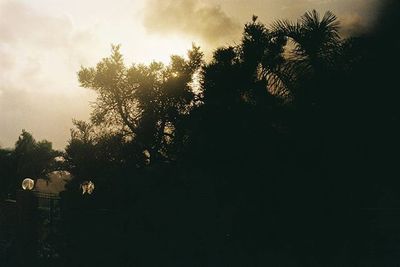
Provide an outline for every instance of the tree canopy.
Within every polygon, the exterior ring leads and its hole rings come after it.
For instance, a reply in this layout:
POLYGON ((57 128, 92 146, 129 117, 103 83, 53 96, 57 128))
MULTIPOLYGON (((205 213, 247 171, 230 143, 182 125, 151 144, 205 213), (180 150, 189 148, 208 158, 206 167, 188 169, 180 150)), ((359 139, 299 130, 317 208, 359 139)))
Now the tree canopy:
MULTIPOLYGON (((399 147, 397 123, 400 114, 396 104, 398 94, 388 82, 396 80, 395 69, 388 70, 389 58, 375 54, 387 48, 380 42, 390 37, 386 30, 371 37, 341 38, 338 18, 329 11, 322 16, 314 10, 304 14, 296 21, 278 20, 270 25, 263 24, 256 15, 245 25, 240 42, 215 49, 210 60, 206 61, 199 47, 193 45, 185 57, 172 56, 169 64, 159 63, 126 65, 119 45, 112 47, 110 56, 100 60, 95 67, 81 67, 78 73, 80 85, 95 92, 97 97, 89 121, 74 120, 70 139, 64 153, 65 163, 74 178, 69 185, 67 193, 78 190, 80 182, 91 180, 96 186, 93 203, 114 212, 111 225, 122 228, 120 234, 127 237, 129 248, 136 251, 127 257, 138 265, 157 266, 154 253, 172 261, 170 255, 182 254, 203 266, 218 265, 243 266, 290 265, 290 262, 270 255, 289 255, 301 266, 325 266, 327 261, 339 265, 369 250, 368 235, 389 237, 377 230, 373 231, 357 214, 367 209, 392 208, 400 202, 395 189, 399 182, 388 171, 396 168, 396 157, 390 157, 399 147), (126 232, 120 221, 132 228, 126 232), (344 252, 348 247, 356 248, 350 253, 344 252), (382 196, 395 198, 392 203, 382 196)), ((23 131, 13 150, 0 149, 0 177, 12 172, 13 179, 0 182, 9 185, 27 176, 41 177, 52 168, 51 159, 57 154, 47 141, 36 142, 30 133, 23 131)), ((79 220, 74 230, 82 228, 79 220)))
POLYGON ((53 150, 52 143, 46 140, 38 141, 35 140, 31 133, 24 130, 22 132, 15 144, 14 149, 0 149, 0 175, 2 184, 1 191, 2 197, 4 197, 8 194, 14 195, 16 190, 20 188, 20 185, 23 179, 30 178, 36 180, 40 178, 47 179, 47 174, 60 168, 59 164, 54 160, 54 158, 63 154, 59 151, 53 150))
POLYGON ((111 56, 100 61, 95 68, 83 68, 79 71, 78 76, 82 87, 89 88, 95 91, 98 95, 90 121, 95 125, 102 127, 112 133, 120 134, 128 141, 134 139, 143 151, 147 151, 152 159, 174 157, 168 153, 171 146, 180 146, 184 133, 179 132, 180 126, 191 111, 197 104, 196 92, 194 88, 195 78, 199 71, 203 60, 203 55, 198 47, 194 46, 188 53, 188 59, 172 55, 170 64, 165 67, 162 63, 154 62, 148 65, 141 64, 128 67, 124 65, 123 58, 119 50, 120 46, 113 46, 111 56))

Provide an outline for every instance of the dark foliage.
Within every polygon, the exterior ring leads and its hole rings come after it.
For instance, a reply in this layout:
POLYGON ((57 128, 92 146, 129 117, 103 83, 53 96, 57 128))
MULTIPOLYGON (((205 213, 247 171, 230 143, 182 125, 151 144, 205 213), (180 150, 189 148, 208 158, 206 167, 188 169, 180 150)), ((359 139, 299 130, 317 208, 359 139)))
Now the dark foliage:
POLYGON ((53 150, 51 142, 44 140, 37 142, 29 132, 23 130, 17 141, 14 149, 0 149, 0 181, 1 185, 0 194, 0 199, 3 199, 9 195, 15 198, 15 191, 20 188, 22 180, 26 178, 31 178, 35 180, 40 178, 47 179, 47 174, 62 167, 54 159, 63 154, 59 151, 53 150))
MULTIPOLYGON (((392 247, 400 241, 398 211, 400 203, 397 164, 399 115, 396 69, 389 64, 398 61, 398 41, 391 38, 391 30, 399 25, 394 13, 382 18, 373 33, 355 38, 341 39, 337 17, 329 11, 321 17, 316 11, 306 12, 297 22, 279 20, 269 27, 258 21, 256 16, 245 25, 241 42, 237 45, 217 48, 210 62, 205 63, 198 47, 193 46, 186 59, 174 55, 169 66, 156 63, 126 67, 118 46, 113 46, 111 56, 100 61, 95 68, 82 68, 78 73, 81 86, 94 90, 98 95, 90 122, 75 121, 65 156, 67 167, 74 177, 63 196, 68 246, 65 258, 68 264, 94 265, 107 262, 115 265, 160 266, 364 266, 368 264, 384 266, 400 262, 400 256, 392 247), (95 195, 81 197, 78 185, 86 179, 96 183, 95 195), (105 249, 110 255, 97 255, 105 249), (86 254, 99 256, 85 259, 86 254), (72 256, 79 253, 79 260, 72 256)), ((17 164, 34 143, 39 154, 37 163, 47 161, 44 151, 52 150, 45 141, 36 143, 24 132, 14 151, 0 150, 0 160, 7 163, 1 171, 14 172, 16 178, 27 172, 39 175, 36 165, 13 168, 11 162, 17 164)), ((390 10, 398 10, 398 4, 393 1, 390 10)))

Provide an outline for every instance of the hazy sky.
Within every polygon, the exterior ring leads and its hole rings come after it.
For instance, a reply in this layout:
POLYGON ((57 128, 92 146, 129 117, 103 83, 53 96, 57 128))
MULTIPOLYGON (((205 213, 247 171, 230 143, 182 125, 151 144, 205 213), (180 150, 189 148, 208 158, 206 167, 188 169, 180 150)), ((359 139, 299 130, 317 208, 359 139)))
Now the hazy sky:
POLYGON ((22 129, 32 132, 36 139, 47 139, 53 142, 55 148, 64 148, 69 137, 69 130, 72 126, 71 119, 88 119, 90 112, 90 101, 96 99, 90 90, 79 88, 76 74, 81 65, 87 66, 94 65, 102 58, 110 54, 110 44, 121 44, 126 63, 149 62, 156 59, 166 62, 171 54, 184 55, 194 41, 207 52, 220 45, 232 44, 238 41, 244 23, 250 20, 253 14, 257 14, 262 22, 268 23, 278 18, 297 18, 306 11, 314 8, 321 12, 331 10, 339 16, 345 29, 343 33, 363 31, 373 19, 379 0, 196 0, 6 0, 0 0, 0 147, 12 147, 22 129))

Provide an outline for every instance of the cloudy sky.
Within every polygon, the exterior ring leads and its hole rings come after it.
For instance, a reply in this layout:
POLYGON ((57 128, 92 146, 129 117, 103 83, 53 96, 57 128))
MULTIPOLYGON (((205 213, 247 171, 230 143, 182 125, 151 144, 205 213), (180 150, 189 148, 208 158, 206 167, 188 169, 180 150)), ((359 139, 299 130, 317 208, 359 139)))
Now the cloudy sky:
POLYGON ((321 12, 328 10, 335 12, 341 19, 345 34, 363 32, 374 19, 379 0, 188 0, 17 0, 0 0, 0 147, 12 147, 22 129, 32 132, 36 139, 47 139, 53 142, 55 148, 62 149, 67 143, 72 118, 87 120, 90 113, 90 102, 95 99, 91 91, 79 87, 76 74, 81 65, 86 66, 94 65, 102 58, 109 55, 111 44, 121 44, 126 63, 149 62, 156 59, 167 63, 170 54, 184 55, 194 42, 200 45, 206 53, 221 45, 233 44, 239 40, 243 24, 251 19, 252 14, 258 15, 261 21, 267 23, 279 18, 295 19, 306 11, 314 8, 321 12))

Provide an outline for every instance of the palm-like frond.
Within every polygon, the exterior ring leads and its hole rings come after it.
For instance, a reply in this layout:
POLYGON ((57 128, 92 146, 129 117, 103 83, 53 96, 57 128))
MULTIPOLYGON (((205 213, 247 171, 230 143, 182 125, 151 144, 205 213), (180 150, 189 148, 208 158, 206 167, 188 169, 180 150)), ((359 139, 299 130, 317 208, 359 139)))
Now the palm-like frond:
POLYGON ((283 36, 291 38, 295 40, 300 38, 302 34, 302 26, 299 22, 295 23, 292 22, 286 19, 284 20, 278 20, 274 22, 271 26, 272 31, 274 36, 283 36))
POLYGON ((336 16, 332 12, 328 11, 324 14, 323 18, 321 20, 318 13, 314 10, 306 13, 301 17, 301 24, 305 34, 314 35, 311 37, 318 37, 321 44, 329 44, 337 42, 339 38, 339 23, 336 16))
POLYGON ((313 10, 304 14, 296 24, 287 20, 279 20, 271 25, 275 35, 280 36, 285 36, 291 40, 295 47, 294 52, 299 57, 308 57, 315 58, 329 54, 331 50, 339 45, 340 36, 339 35, 339 23, 336 16, 331 12, 329 11, 325 13, 321 20, 320 16, 317 11, 313 10))

